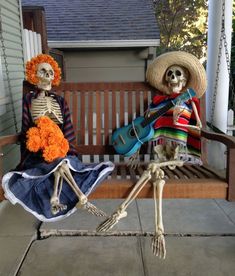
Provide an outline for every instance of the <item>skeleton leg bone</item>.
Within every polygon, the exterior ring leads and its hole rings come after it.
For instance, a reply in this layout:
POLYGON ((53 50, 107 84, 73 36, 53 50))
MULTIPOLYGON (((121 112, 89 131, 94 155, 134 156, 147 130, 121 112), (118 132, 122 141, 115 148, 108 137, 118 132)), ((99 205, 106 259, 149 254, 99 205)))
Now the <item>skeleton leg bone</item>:
POLYGON ((104 212, 100 210, 95 206, 89 202, 88 203, 88 198, 82 192, 78 187, 70 171, 70 169, 67 164, 68 163, 63 163, 59 168, 59 172, 61 176, 65 179, 68 184, 72 189, 79 199, 79 201, 76 207, 84 209, 88 211, 88 212, 97 216, 107 216, 104 212))
POLYGON ((154 194, 155 214, 155 233, 152 239, 152 248, 153 254, 161 258, 165 259, 166 253, 163 222, 162 215, 162 197, 163 189, 165 184, 165 180, 160 179, 164 177, 164 172, 160 169, 163 173, 161 177, 159 172, 159 177, 153 181, 154 194), (158 200, 157 202, 157 198, 158 196, 158 200))
POLYGON ((182 166, 184 162, 183 161, 175 160, 170 160, 172 161, 168 161, 159 163, 153 161, 149 165, 152 169, 152 179, 154 191, 155 214, 155 233, 152 239, 152 248, 153 254, 161 258, 165 259, 166 253, 163 222, 162 215, 162 198, 163 190, 165 183, 164 176, 164 172, 161 168, 166 166, 171 167, 182 166), (158 196, 158 200, 157 202, 157 198, 158 196))
POLYGON ((59 199, 62 187, 63 181, 62 177, 61 177, 59 172, 56 170, 54 173, 54 179, 55 177, 54 184, 54 190, 50 200, 51 206, 51 210, 52 214, 56 215, 59 212, 67 209, 67 206, 62 204, 61 204, 59 199))
POLYGON ((151 176, 150 170, 146 169, 142 175, 139 180, 135 185, 134 187, 126 199, 119 207, 116 212, 115 212, 106 220, 98 226, 96 230, 99 232, 105 232, 109 230, 116 224, 117 224, 120 219, 127 216, 127 212, 125 211, 132 201, 136 198, 138 194, 149 180, 150 180, 151 176))

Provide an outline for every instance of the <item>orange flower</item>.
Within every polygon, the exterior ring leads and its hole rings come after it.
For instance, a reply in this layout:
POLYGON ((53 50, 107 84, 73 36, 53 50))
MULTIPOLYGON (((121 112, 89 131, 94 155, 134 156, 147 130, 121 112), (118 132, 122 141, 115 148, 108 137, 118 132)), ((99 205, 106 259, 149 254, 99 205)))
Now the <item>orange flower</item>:
POLYGON ((60 148, 56 145, 50 145, 44 149, 43 152, 43 158, 46 160, 44 161, 51 162, 55 160, 55 159, 60 157, 60 148))
POLYGON ((59 144, 61 143, 62 139, 64 139, 64 137, 60 135, 51 133, 52 134, 48 135, 48 145, 59 144))
POLYGON ((31 136, 36 135, 34 136, 39 136, 39 129, 36 127, 31 127, 27 132, 27 136, 31 136))
POLYGON ((40 136, 33 135, 32 134, 28 140, 27 139, 26 146, 29 150, 30 151, 34 152, 38 152, 41 148, 41 141, 40 136))
POLYGON ((44 128, 48 126, 53 126, 54 124, 54 123, 49 117, 45 116, 41 116, 41 117, 37 119, 35 123, 36 123, 36 125, 40 128, 44 128))
POLYGON ((42 149, 43 157, 47 162, 52 162, 57 158, 61 158, 65 157, 69 149, 69 145, 68 141, 64 137, 63 133, 59 127, 47 116, 41 116, 36 122, 37 127, 33 127, 28 130, 26 135, 27 139, 26 146, 29 151, 36 152, 42 149))
POLYGON ((39 81, 37 76, 36 75, 38 64, 43 63, 49 63, 52 67, 54 71, 54 80, 52 81, 52 85, 58 86, 60 84, 61 76, 61 70, 58 65, 58 64, 51 56, 44 54, 39 54, 39 55, 33 58, 29 61, 26 64, 26 80, 32 84, 37 85, 38 81, 39 81))
POLYGON ((69 149, 69 144, 67 140, 67 139, 64 138, 64 140, 63 138, 60 144, 60 149, 61 157, 65 157, 69 149))

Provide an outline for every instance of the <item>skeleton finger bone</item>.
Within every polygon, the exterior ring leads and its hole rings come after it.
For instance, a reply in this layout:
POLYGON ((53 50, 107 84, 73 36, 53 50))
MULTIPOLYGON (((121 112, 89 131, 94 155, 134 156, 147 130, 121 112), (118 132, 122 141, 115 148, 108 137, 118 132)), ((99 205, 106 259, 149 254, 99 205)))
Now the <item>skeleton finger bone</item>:
POLYGON ((183 166, 184 162, 185 161, 177 160, 172 160, 168 161, 162 162, 159 163, 155 161, 153 161, 149 164, 148 168, 150 165, 150 168, 154 168, 154 170, 153 171, 159 168, 168 166, 175 165, 180 167, 183 166))
POLYGON ((178 121, 181 114, 183 113, 184 109, 179 106, 175 106, 173 112, 173 121, 175 125, 178 121))
POLYGON ((139 151, 136 152, 136 153, 131 156, 130 157, 128 161, 127 166, 129 166, 133 169, 136 169, 140 164, 139 155, 139 151))

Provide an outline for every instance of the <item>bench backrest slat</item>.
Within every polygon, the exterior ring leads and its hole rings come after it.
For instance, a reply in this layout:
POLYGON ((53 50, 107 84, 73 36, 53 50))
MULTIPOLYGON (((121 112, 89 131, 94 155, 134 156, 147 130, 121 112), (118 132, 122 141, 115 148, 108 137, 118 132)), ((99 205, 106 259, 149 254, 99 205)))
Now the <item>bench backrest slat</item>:
POLYGON ((79 130, 79 134, 77 131, 76 135, 77 139, 77 144, 85 144, 85 114, 85 93, 80 93, 80 113, 78 115, 78 120, 80 121, 79 130))
POLYGON ((104 144, 110 144, 109 137, 109 121, 111 116, 110 115, 110 111, 109 94, 110 94, 108 90, 104 90, 104 115, 105 113, 104 120, 104 144))
MULTIPOLYGON (((70 108, 73 123, 76 136, 76 143, 81 154, 115 154, 114 150, 111 144, 111 137, 112 133, 115 129, 131 123, 132 120, 139 116, 143 116, 151 100, 151 95, 154 89, 144 82, 127 82, 125 83, 62 83, 59 87, 55 87, 54 91, 65 98, 70 108)), ((24 85, 24 94, 34 87, 24 85)), ((141 151, 146 152, 148 145, 145 145, 141 151)), ((204 124, 204 113, 201 111, 202 121, 204 124)), ((202 105, 201 110, 205 110, 204 105, 202 105)), ((118 159, 123 159, 123 157, 114 157, 118 159)))

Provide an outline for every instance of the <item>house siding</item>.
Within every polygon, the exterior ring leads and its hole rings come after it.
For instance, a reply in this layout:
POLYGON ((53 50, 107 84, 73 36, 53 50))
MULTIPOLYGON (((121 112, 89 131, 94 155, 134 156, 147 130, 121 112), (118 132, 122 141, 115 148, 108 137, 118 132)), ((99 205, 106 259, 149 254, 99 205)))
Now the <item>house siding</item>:
MULTIPOLYGON (((0 49, 4 83, 6 98, 7 96, 6 112, 0 116, 0 136, 13 134, 16 132, 14 120, 14 116, 13 107, 11 101, 11 93, 17 122, 18 130, 21 128, 22 96, 22 82, 24 78, 24 66, 21 21, 21 13, 19 0, 1 0, 0 5, 1 25, 3 41, 0 41, 1 46, 0 49), (2 47, 4 43, 5 52, 2 47), (8 69, 9 74, 6 73, 8 69)), ((7 146, 3 149, 4 155, 4 163, 3 161, 4 171, 7 171, 15 166, 19 161, 19 146, 7 146)))
POLYGON ((125 50, 76 50, 72 51, 64 50, 65 63, 66 71, 66 81, 71 82, 93 82, 132 81, 145 81, 146 59, 140 58, 140 53, 142 49, 127 49, 125 50))

